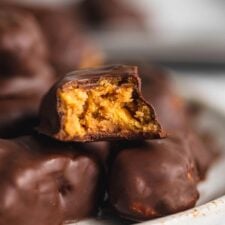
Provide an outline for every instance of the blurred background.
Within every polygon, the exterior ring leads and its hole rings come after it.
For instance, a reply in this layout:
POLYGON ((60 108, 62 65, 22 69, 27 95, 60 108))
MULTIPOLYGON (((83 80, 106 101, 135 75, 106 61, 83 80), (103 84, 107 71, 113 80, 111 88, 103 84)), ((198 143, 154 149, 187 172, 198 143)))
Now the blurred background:
MULTIPOLYGON (((225 1, 221 0, 172 0, 168 1, 160 0, 73 0, 17 0, 5 1, 1 0, 6 3, 13 2, 19 5, 35 8, 53 8, 57 10, 67 10, 65 14, 73 14, 76 27, 80 27, 74 35, 78 35, 82 39, 88 39, 101 50, 91 58, 95 61, 104 58, 105 62, 121 63, 122 62, 142 62, 166 66, 171 70, 181 92, 189 96, 193 96, 199 100, 204 101, 221 110, 225 113, 225 19, 225 1)), ((57 26, 58 32, 61 32, 60 24, 57 22, 51 26, 57 26)), ((83 66, 91 65, 85 62, 83 66)))

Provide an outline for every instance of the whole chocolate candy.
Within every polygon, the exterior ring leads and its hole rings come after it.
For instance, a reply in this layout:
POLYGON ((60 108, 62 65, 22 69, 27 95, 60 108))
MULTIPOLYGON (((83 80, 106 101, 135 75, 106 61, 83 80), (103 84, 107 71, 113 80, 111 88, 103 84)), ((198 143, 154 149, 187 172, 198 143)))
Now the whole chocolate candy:
MULTIPOLYGON (((0 13, 0 50, 1 68, 3 65, 6 70, 14 69, 10 67, 16 64, 20 64, 27 60, 32 56, 33 58, 40 59, 46 58, 48 53, 46 46, 45 40, 43 36, 39 26, 37 22, 32 15, 22 10, 17 10, 13 8, 1 4, 0 13)), ((2 67, 0 70, 2 72, 2 67)))
POLYGON ((138 76, 137 67, 133 66, 117 65, 113 65, 90 69, 85 69, 73 72, 63 78, 56 83, 45 97, 40 108, 40 125, 38 130, 42 133, 63 141, 77 141, 81 142, 101 140, 151 138, 159 137, 161 133, 161 129, 155 117, 154 111, 150 104, 146 102, 142 96, 140 79, 138 76))
POLYGON ((3 138, 8 138, 17 137, 26 134, 31 134, 33 131, 34 125, 35 127, 38 123, 38 110, 41 99, 36 97, 31 97, 33 98, 10 99, 1 99, 0 102, 0 137, 3 138))
POLYGON ((120 146, 120 151, 114 160, 111 167, 110 176, 108 187, 110 203, 114 210, 122 217, 136 221, 142 221, 174 213, 193 207, 198 199, 197 183, 198 179, 195 164, 191 158, 186 145, 182 143, 179 138, 167 138, 159 140, 152 140, 140 143, 126 143, 122 149, 120 146))
POLYGON ((99 199, 100 191, 101 172, 98 164, 96 160, 88 155, 79 151, 82 147, 70 146, 59 143, 54 143, 48 140, 40 138, 36 138, 27 136, 12 140, 0 140, 0 174, 1 178, 0 185, 0 224, 15 225, 60 225, 69 221, 79 220, 83 218, 92 216, 96 213, 99 199))
POLYGON ((38 7, 34 7, 22 6, 22 4, 11 4, 11 6, 18 7, 23 9, 32 14, 37 20, 46 39, 50 52, 50 61, 56 71, 58 76, 63 76, 64 74, 76 69, 95 66, 101 65, 103 61, 103 54, 93 41, 90 40, 83 32, 79 23, 78 19, 74 17, 73 10, 65 7, 38 7))
POLYGON ((42 96, 52 84, 55 78, 53 70, 47 60, 47 49, 42 35, 36 20, 29 14, 23 11, 4 6, 1 6, 0 11, 0 88, 0 98, 15 98, 27 96, 42 96))

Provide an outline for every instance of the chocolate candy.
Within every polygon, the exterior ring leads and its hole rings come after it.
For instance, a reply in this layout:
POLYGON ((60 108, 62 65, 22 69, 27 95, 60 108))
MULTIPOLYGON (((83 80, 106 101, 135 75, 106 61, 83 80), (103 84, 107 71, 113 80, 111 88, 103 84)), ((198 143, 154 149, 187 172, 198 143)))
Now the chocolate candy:
POLYGON ((155 110, 158 120, 165 132, 173 134, 178 133, 182 130, 187 129, 189 123, 189 119, 185 102, 180 96, 176 93, 175 88, 171 83, 170 77, 166 71, 158 67, 145 65, 140 65, 140 74, 142 78, 143 84, 143 93, 146 99, 151 102, 155 110))
POLYGON ((61 225, 69 221, 78 220, 87 217, 92 216, 96 213, 98 206, 99 196, 101 192, 100 186, 101 178, 101 174, 99 166, 96 160, 87 154, 80 152, 82 146, 70 146, 59 143, 55 143, 40 137, 35 138, 28 136, 9 141, 0 139, 0 174, 1 178, 0 193, 0 224, 15 225, 38 225, 42 224, 47 225, 61 225))
POLYGON ((36 97, 31 97, 33 98, 10 99, 1 99, 0 102, 0 137, 3 138, 10 138, 20 136, 25 134, 29 134, 33 131, 33 127, 38 125, 38 110, 41 99, 36 97))
POLYGON ((0 13, 0 87, 1 85, 0 94, 0 98, 15 98, 27 96, 42 96, 52 84, 55 78, 54 73, 47 61, 47 50, 45 45, 43 36, 42 36, 38 25, 33 17, 25 12, 24 11, 12 9, 8 7, 1 6, 0 13))
POLYGON ((80 26, 79 21, 74 15, 73 10, 63 7, 59 8, 55 7, 33 7, 24 6, 21 4, 10 4, 11 7, 21 8, 32 14, 37 20, 46 39, 50 52, 50 61, 56 71, 58 76, 63 76, 64 74, 76 69, 101 65, 104 57, 102 53, 95 43, 90 40, 86 36, 82 31, 80 26))
POLYGON ((187 146, 178 138, 166 138, 159 140, 150 140, 146 142, 132 143, 127 143, 121 151, 119 152, 112 165, 108 187, 109 189, 109 199, 112 207, 119 215, 125 218, 136 221, 142 221, 178 212, 190 208, 194 206, 198 198, 196 170, 195 165, 188 152, 187 146))
POLYGON ((12 67, 30 59, 30 55, 34 58, 42 59, 47 57, 47 50, 45 40, 38 25, 36 20, 30 14, 20 10, 16 10, 6 6, 1 5, 0 14, 0 59, 1 67, 0 71, 2 76, 3 65, 5 67, 4 70, 5 73, 12 73, 7 71, 12 69, 14 73, 14 71, 12 67))
POLYGON ((111 66, 106 66, 93 69, 86 69, 70 73, 54 85, 43 101, 40 110, 40 118, 41 122, 38 130, 42 133, 63 141, 79 141, 81 142, 97 140, 122 139, 127 139, 148 138, 159 137, 161 132, 160 126, 156 120, 153 108, 142 97, 140 88, 140 80, 137 71, 137 67, 120 65, 115 65, 111 66))

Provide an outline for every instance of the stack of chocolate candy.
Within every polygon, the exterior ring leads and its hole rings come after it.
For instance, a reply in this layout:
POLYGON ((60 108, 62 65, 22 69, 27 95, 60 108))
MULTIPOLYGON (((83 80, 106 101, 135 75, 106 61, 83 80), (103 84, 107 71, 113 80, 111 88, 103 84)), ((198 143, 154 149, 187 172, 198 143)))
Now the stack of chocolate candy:
POLYGON ((68 46, 75 46, 74 30, 69 22, 62 22, 61 28, 65 31, 59 32, 53 21, 69 21, 66 12, 26 9, 21 7, 1 6, 0 17, 0 137, 9 139, 0 139, 0 225, 58 225, 97 215, 99 209, 106 206, 115 215, 134 221, 142 221, 184 210, 194 206, 198 198, 197 184, 204 176, 214 156, 206 147, 193 129, 183 101, 175 93, 164 72, 153 67, 140 67, 140 73, 143 78, 143 94, 141 88, 141 80, 136 66, 115 65, 75 71, 61 78, 53 85, 59 72, 81 66, 82 60, 89 63, 89 53, 82 58, 84 47, 77 52, 68 46), (63 51, 64 43, 68 44, 65 52, 63 51))
POLYGON ((157 80, 150 72, 159 73, 156 69, 148 68, 149 73, 146 92, 147 102, 141 91, 141 80, 136 66, 114 65, 90 69, 84 69, 70 73, 56 82, 43 99, 40 108, 40 123, 35 134, 23 137, 19 137, 9 140, 0 139, 0 172, 1 176, 0 195, 0 224, 16 225, 53 225, 67 223, 96 215, 102 204, 105 193, 107 194, 106 204, 115 215, 134 221, 142 221, 178 212, 193 207, 198 199, 197 184, 204 175, 210 163, 211 157, 201 141, 187 125, 187 120, 181 121, 177 115, 184 109, 181 104, 177 104, 172 90, 167 86, 162 74, 158 74, 157 80), (207 160, 202 159, 199 154, 208 156, 207 160), (149 95, 153 90, 156 95, 149 95), (156 109, 156 114, 152 106, 151 102, 156 109), (160 84, 168 87, 161 88, 160 84))

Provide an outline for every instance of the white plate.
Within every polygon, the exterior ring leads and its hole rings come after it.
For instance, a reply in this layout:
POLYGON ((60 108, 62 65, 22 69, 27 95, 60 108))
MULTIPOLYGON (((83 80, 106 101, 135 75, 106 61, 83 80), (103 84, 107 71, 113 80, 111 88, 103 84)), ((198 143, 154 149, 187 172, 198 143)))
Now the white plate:
MULTIPOLYGON (((225 225, 225 116, 210 108, 205 106, 205 109, 199 120, 199 126, 201 129, 208 130, 210 129, 213 132, 222 152, 220 157, 214 162, 209 171, 207 177, 205 181, 200 183, 198 187, 200 192, 200 198, 195 208, 188 210, 175 214, 161 218, 151 220, 138 224, 141 225, 225 225)), ((92 219, 75 223, 72 225, 122 225, 122 222, 115 221, 115 218, 111 218, 107 220, 100 220, 92 219)))

